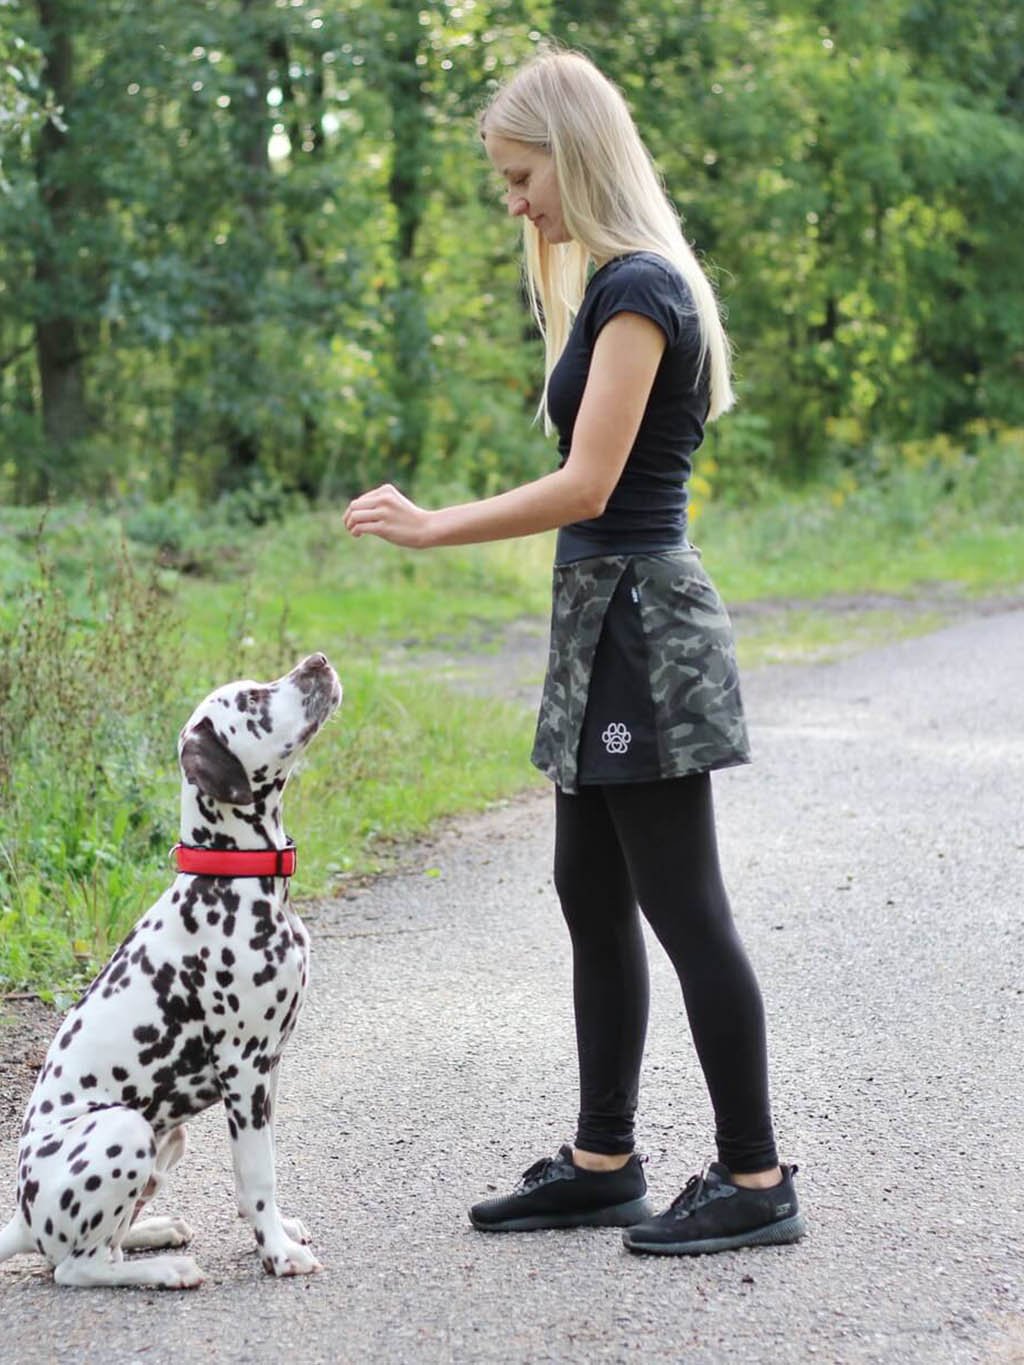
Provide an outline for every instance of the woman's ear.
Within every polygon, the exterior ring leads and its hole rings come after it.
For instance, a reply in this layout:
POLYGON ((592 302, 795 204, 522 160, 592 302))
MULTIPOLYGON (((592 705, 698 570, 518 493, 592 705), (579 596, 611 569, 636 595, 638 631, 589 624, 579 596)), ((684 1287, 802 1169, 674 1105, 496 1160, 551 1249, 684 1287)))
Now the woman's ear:
POLYGON ((238 759, 217 736, 212 721, 205 716, 189 733, 183 742, 180 755, 180 764, 186 780, 196 786, 202 794, 219 803, 236 806, 253 805, 255 800, 246 772, 238 759))

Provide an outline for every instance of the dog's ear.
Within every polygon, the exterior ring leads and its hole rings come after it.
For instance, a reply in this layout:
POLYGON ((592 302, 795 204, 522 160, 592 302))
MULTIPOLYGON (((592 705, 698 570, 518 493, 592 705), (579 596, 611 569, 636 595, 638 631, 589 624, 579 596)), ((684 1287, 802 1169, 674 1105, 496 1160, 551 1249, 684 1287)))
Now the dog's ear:
POLYGON ((190 732, 182 745, 180 761, 186 780, 196 786, 200 792, 219 803, 237 806, 252 805, 255 799, 244 769, 239 761, 219 739, 209 717, 204 717, 190 732))

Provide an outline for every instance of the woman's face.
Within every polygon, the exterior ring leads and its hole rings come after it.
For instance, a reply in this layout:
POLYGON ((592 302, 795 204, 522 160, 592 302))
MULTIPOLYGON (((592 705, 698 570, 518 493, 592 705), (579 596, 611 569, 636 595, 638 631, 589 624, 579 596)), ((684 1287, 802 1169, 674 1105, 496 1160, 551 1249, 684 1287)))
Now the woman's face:
POLYGON ((552 154, 539 147, 493 134, 485 134, 484 140, 488 157, 505 181, 508 212, 512 217, 527 216, 549 243, 564 243, 573 240, 564 225, 559 188, 552 154))

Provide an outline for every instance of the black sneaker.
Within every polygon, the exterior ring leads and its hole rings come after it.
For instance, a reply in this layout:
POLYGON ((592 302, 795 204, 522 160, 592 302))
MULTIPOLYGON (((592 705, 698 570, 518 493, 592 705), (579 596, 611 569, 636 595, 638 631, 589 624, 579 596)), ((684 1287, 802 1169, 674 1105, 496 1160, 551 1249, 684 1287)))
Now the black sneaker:
POLYGON ((796 1242, 805 1233, 805 1221, 799 1210, 793 1179, 798 1166, 782 1166, 782 1183, 767 1189, 753 1189, 735 1185, 726 1166, 714 1161, 702 1174, 693 1176, 669 1208, 657 1217, 628 1228, 622 1242, 630 1251, 672 1255, 705 1254, 748 1246, 775 1245, 796 1242))
POLYGON ((469 1210, 470 1221, 479 1230, 502 1232, 589 1226, 626 1227, 650 1217, 651 1208, 646 1196, 646 1183, 640 1158, 635 1154, 618 1170, 607 1172, 591 1172, 575 1166, 570 1146, 562 1145, 557 1156, 540 1160, 525 1172, 512 1194, 481 1201, 469 1210))

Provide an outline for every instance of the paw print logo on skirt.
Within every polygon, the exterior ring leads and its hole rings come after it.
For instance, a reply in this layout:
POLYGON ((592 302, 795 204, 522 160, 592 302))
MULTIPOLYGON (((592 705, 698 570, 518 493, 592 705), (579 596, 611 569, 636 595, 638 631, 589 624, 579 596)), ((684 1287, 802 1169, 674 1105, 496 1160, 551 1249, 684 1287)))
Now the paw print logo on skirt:
POLYGON ((603 732, 601 737, 606 747, 607 752, 611 754, 625 754, 633 737, 624 723, 614 722, 609 724, 603 732))

